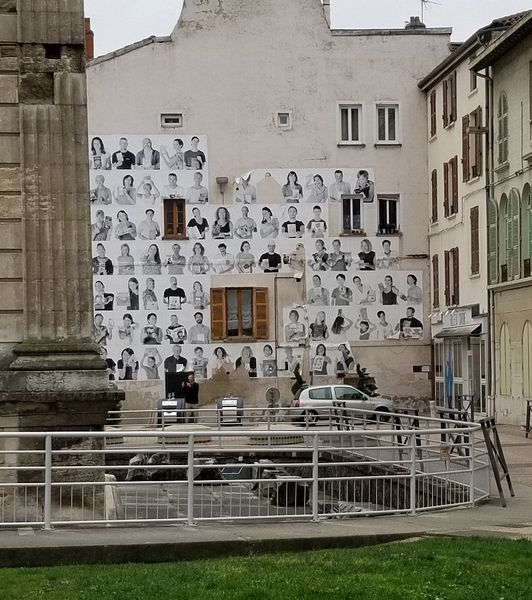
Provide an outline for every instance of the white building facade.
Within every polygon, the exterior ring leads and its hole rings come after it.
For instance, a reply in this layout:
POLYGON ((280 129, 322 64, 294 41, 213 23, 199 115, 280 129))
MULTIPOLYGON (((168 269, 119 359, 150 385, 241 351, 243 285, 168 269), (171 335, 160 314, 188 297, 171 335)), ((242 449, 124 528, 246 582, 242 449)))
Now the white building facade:
POLYGON ((97 319, 96 334, 106 347, 112 374, 126 391, 130 406, 143 406, 169 392, 180 372, 194 371, 202 386, 202 400, 232 393, 261 404, 267 387, 278 387, 287 399, 295 365, 299 363, 304 379, 319 382, 350 375, 357 361, 374 375, 382 393, 427 400, 430 396, 429 247, 425 233, 430 212, 427 184, 426 131, 418 116, 426 114, 425 100, 417 85, 423 74, 448 54, 450 29, 430 30, 417 26, 403 30, 330 31, 326 9, 319 0, 297 2, 228 0, 224 2, 186 0, 177 26, 169 38, 152 38, 93 61, 88 69, 94 274, 97 319))

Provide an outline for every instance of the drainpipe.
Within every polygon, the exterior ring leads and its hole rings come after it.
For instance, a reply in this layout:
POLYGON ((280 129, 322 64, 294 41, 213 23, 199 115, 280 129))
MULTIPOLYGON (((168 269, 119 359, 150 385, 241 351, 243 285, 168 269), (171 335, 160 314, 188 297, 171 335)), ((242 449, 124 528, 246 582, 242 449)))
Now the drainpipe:
MULTIPOLYGON (((487 241, 489 244, 489 223, 488 218, 492 193, 494 189, 494 143, 493 82, 490 66, 487 74, 477 72, 477 75, 485 79, 486 117, 489 131, 486 137, 486 157, 485 161, 486 179, 486 229, 487 241)), ((489 367, 488 392, 487 395, 491 410, 492 415, 496 414, 495 398, 496 400, 495 353, 495 312, 494 291, 488 287, 488 331, 487 356, 489 367)), ((486 264, 489 285, 489 252, 488 254, 486 264)), ((496 264, 498 272, 498 249, 496 252, 496 264)))

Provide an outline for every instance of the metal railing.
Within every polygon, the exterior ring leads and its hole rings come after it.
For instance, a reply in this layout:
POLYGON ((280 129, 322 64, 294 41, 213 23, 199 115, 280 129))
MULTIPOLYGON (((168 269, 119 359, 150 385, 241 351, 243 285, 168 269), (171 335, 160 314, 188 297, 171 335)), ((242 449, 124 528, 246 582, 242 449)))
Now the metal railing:
POLYGON ((280 423, 267 408, 260 416, 242 411, 240 427, 224 427, 219 418, 209 425, 213 411, 197 411, 193 417, 201 423, 128 428, 99 432, 0 432, 0 526, 42 526, 47 529, 58 525, 103 524, 107 525, 163 523, 244 520, 345 518, 364 515, 407 514, 459 506, 472 506, 489 497, 489 462, 479 425, 402 413, 386 414, 335 407, 321 415, 317 427, 303 416, 287 412, 280 423))

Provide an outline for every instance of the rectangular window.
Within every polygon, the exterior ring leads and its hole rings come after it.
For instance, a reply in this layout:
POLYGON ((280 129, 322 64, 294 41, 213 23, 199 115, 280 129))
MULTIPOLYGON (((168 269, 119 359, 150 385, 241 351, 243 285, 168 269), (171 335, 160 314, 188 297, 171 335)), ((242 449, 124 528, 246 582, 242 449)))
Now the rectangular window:
POLYGON ((186 239, 186 230, 185 199, 167 198, 163 198, 164 216, 164 228, 163 239, 186 239))
POLYGON ((399 108, 397 104, 386 105, 380 104, 377 107, 377 139, 378 143, 398 143, 399 139, 398 114, 399 108))
POLYGON ((460 301, 459 298, 459 258, 459 250, 457 246, 450 251, 452 266, 452 284, 451 291, 452 289, 451 303, 454 305, 458 305, 460 301))
POLYGON ((342 215, 343 229, 344 233, 349 233, 353 232, 357 233, 363 231, 362 207, 363 201, 360 195, 342 195, 342 215))
POLYGON ((291 116, 289 112, 278 112, 277 115, 277 126, 280 128, 289 129, 291 126, 291 116))
POLYGON ((437 111, 436 100, 437 102, 436 90, 432 90, 430 94, 429 100, 430 106, 430 137, 434 137, 437 132, 437 111))
POLYGON ((362 129, 361 124, 361 113, 362 115, 361 105, 357 104, 341 104, 339 108, 340 112, 340 143, 361 143, 361 133, 362 129))
POLYGON ((474 275, 479 274, 480 263, 479 248, 479 207, 475 206, 470 209, 470 221, 471 251, 471 274, 474 275))
POLYGON ((444 217, 448 217, 450 213, 450 205, 449 198, 450 200, 449 191, 449 163, 447 162, 443 164, 444 180, 443 192, 444 194, 444 217))
POLYGON ((433 289, 433 308, 439 308, 439 258, 436 253, 432 258, 432 267, 433 289))
POLYGON ((444 164, 444 213, 446 217, 458 213, 458 157, 454 155, 448 162, 444 164))
POLYGON ((482 174, 482 148, 483 144, 482 121, 482 110, 480 106, 472 112, 462 118, 462 169, 463 181, 466 182, 478 177, 482 174))
POLYGON ((454 72, 443 81, 443 113, 442 117, 444 128, 456 121, 457 117, 457 106, 456 83, 456 72, 454 72))
POLYGON ((443 341, 434 341, 434 347, 435 377, 442 378, 444 374, 444 346, 443 341))
POLYGON ((458 211, 458 157, 454 156, 450 161, 451 177, 451 194, 452 192, 451 214, 456 214, 458 211))
POLYGON ((182 113, 166 113, 161 115, 161 128, 179 128, 183 126, 183 117, 182 113))
POLYGON ((212 339, 219 340, 244 338, 261 340, 268 339, 269 326, 268 322, 269 318, 268 288, 212 288, 211 293, 211 323, 212 339))
POLYGON ((437 169, 433 169, 431 176, 431 191, 432 213, 432 223, 436 223, 438 220, 438 194, 437 173, 437 169))
POLYGON ((477 85, 478 77, 476 72, 472 70, 470 70, 470 92, 472 92, 476 90, 477 89, 477 85))
POLYGON ((378 195, 378 232, 382 234, 396 234, 399 230, 399 195, 378 195))

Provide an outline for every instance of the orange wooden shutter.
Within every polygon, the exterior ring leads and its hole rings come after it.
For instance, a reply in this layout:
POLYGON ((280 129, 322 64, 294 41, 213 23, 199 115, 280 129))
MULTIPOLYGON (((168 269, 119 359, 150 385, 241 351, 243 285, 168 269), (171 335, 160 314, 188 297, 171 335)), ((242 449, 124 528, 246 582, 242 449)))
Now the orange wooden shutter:
POLYGON ((211 299, 211 333, 212 339, 221 340, 226 337, 226 313, 225 288, 212 288, 210 293, 211 299))
POLYGON ((269 335, 269 317, 268 294, 268 288, 256 288, 253 290, 254 294, 253 310, 254 312, 254 337, 257 339, 268 339, 269 335))

